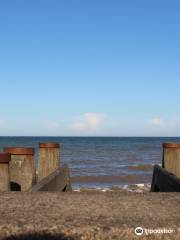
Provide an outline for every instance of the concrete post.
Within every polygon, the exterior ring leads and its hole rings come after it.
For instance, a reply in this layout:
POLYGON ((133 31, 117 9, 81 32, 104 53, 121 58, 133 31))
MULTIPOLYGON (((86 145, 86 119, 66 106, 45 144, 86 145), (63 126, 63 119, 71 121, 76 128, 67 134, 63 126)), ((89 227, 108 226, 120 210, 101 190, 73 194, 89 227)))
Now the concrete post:
POLYGON ((36 181, 35 176, 35 171, 34 152, 34 148, 6 147, 5 146, 4 151, 11 154, 11 161, 9 165, 10 176, 11 186, 15 185, 19 185, 21 190, 22 191, 26 191, 34 185, 36 181))
POLYGON ((172 143, 164 143, 163 146, 163 166, 168 172, 173 173, 176 177, 180 178, 180 144, 172 143))
POLYGON ((39 160, 38 181, 39 181, 46 177, 56 170, 60 167, 60 145, 57 143, 40 143, 39 146, 39 160))
POLYGON ((10 190, 10 186, 9 169, 9 163, 11 159, 11 155, 7 153, 0 153, 0 191, 8 191, 10 190))

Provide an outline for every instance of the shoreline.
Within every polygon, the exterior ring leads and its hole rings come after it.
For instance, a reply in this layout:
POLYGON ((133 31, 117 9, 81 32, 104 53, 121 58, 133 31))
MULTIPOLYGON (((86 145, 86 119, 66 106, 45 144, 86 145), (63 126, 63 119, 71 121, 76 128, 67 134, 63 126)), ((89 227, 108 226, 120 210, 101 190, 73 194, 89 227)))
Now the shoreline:
POLYGON ((75 192, 135 192, 137 193, 150 192, 151 187, 151 183, 140 183, 138 184, 129 184, 116 186, 108 187, 91 187, 87 188, 81 187, 74 187, 72 191, 75 192))

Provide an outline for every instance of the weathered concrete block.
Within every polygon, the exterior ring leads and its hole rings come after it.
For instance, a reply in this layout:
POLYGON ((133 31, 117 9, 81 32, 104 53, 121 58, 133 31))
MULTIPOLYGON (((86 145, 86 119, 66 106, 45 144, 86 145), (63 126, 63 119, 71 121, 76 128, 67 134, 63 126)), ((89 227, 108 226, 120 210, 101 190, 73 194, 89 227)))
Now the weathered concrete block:
POLYGON ((17 190, 26 191, 35 184, 36 180, 35 173, 34 151, 34 148, 23 148, 17 147, 19 148, 9 147, 5 147, 4 150, 6 153, 10 153, 11 155, 11 161, 9 165, 9 169, 11 185, 11 190, 17 190))
POLYGON ((38 177, 38 181, 40 181, 52 173, 60 167, 60 145, 57 143, 40 143, 39 146, 39 160, 38 177))
POLYGON ((43 179, 31 188, 29 190, 30 192, 43 191, 62 191, 60 192, 72 191, 71 184, 70 176, 69 172, 69 168, 66 166, 65 166, 58 168, 58 169, 45 178, 43 179))
POLYGON ((9 168, 9 163, 11 160, 11 155, 7 153, 0 153, 0 191, 9 191, 10 189, 10 185, 9 168))

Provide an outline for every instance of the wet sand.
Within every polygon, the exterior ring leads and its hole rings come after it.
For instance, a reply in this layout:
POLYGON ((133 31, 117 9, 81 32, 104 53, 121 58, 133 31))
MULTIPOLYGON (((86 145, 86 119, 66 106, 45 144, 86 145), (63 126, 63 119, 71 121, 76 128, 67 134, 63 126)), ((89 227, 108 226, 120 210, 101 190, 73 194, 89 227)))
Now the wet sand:
POLYGON ((90 192, 70 193, 45 193, 41 192, 35 193, 0 193, 0 239, 50 239, 56 239, 73 240, 77 239, 86 240, 106 240, 114 239, 118 240, 135 239, 180 239, 180 193, 138 193, 123 191, 115 191, 102 193, 98 191, 88 191, 90 192), (144 236, 140 238, 135 236, 134 231, 135 227, 154 228, 173 228, 175 232, 174 234, 144 236))

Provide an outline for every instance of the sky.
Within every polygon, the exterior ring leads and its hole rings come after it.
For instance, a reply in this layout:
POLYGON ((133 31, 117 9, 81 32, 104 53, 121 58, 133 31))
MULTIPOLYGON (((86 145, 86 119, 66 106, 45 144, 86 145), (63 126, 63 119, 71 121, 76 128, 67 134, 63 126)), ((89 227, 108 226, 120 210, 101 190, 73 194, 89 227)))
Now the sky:
POLYGON ((180 0, 153 0, 149 1, 139 0, 39 0, 0 0, 0 136, 135 136, 180 136, 180 0))

